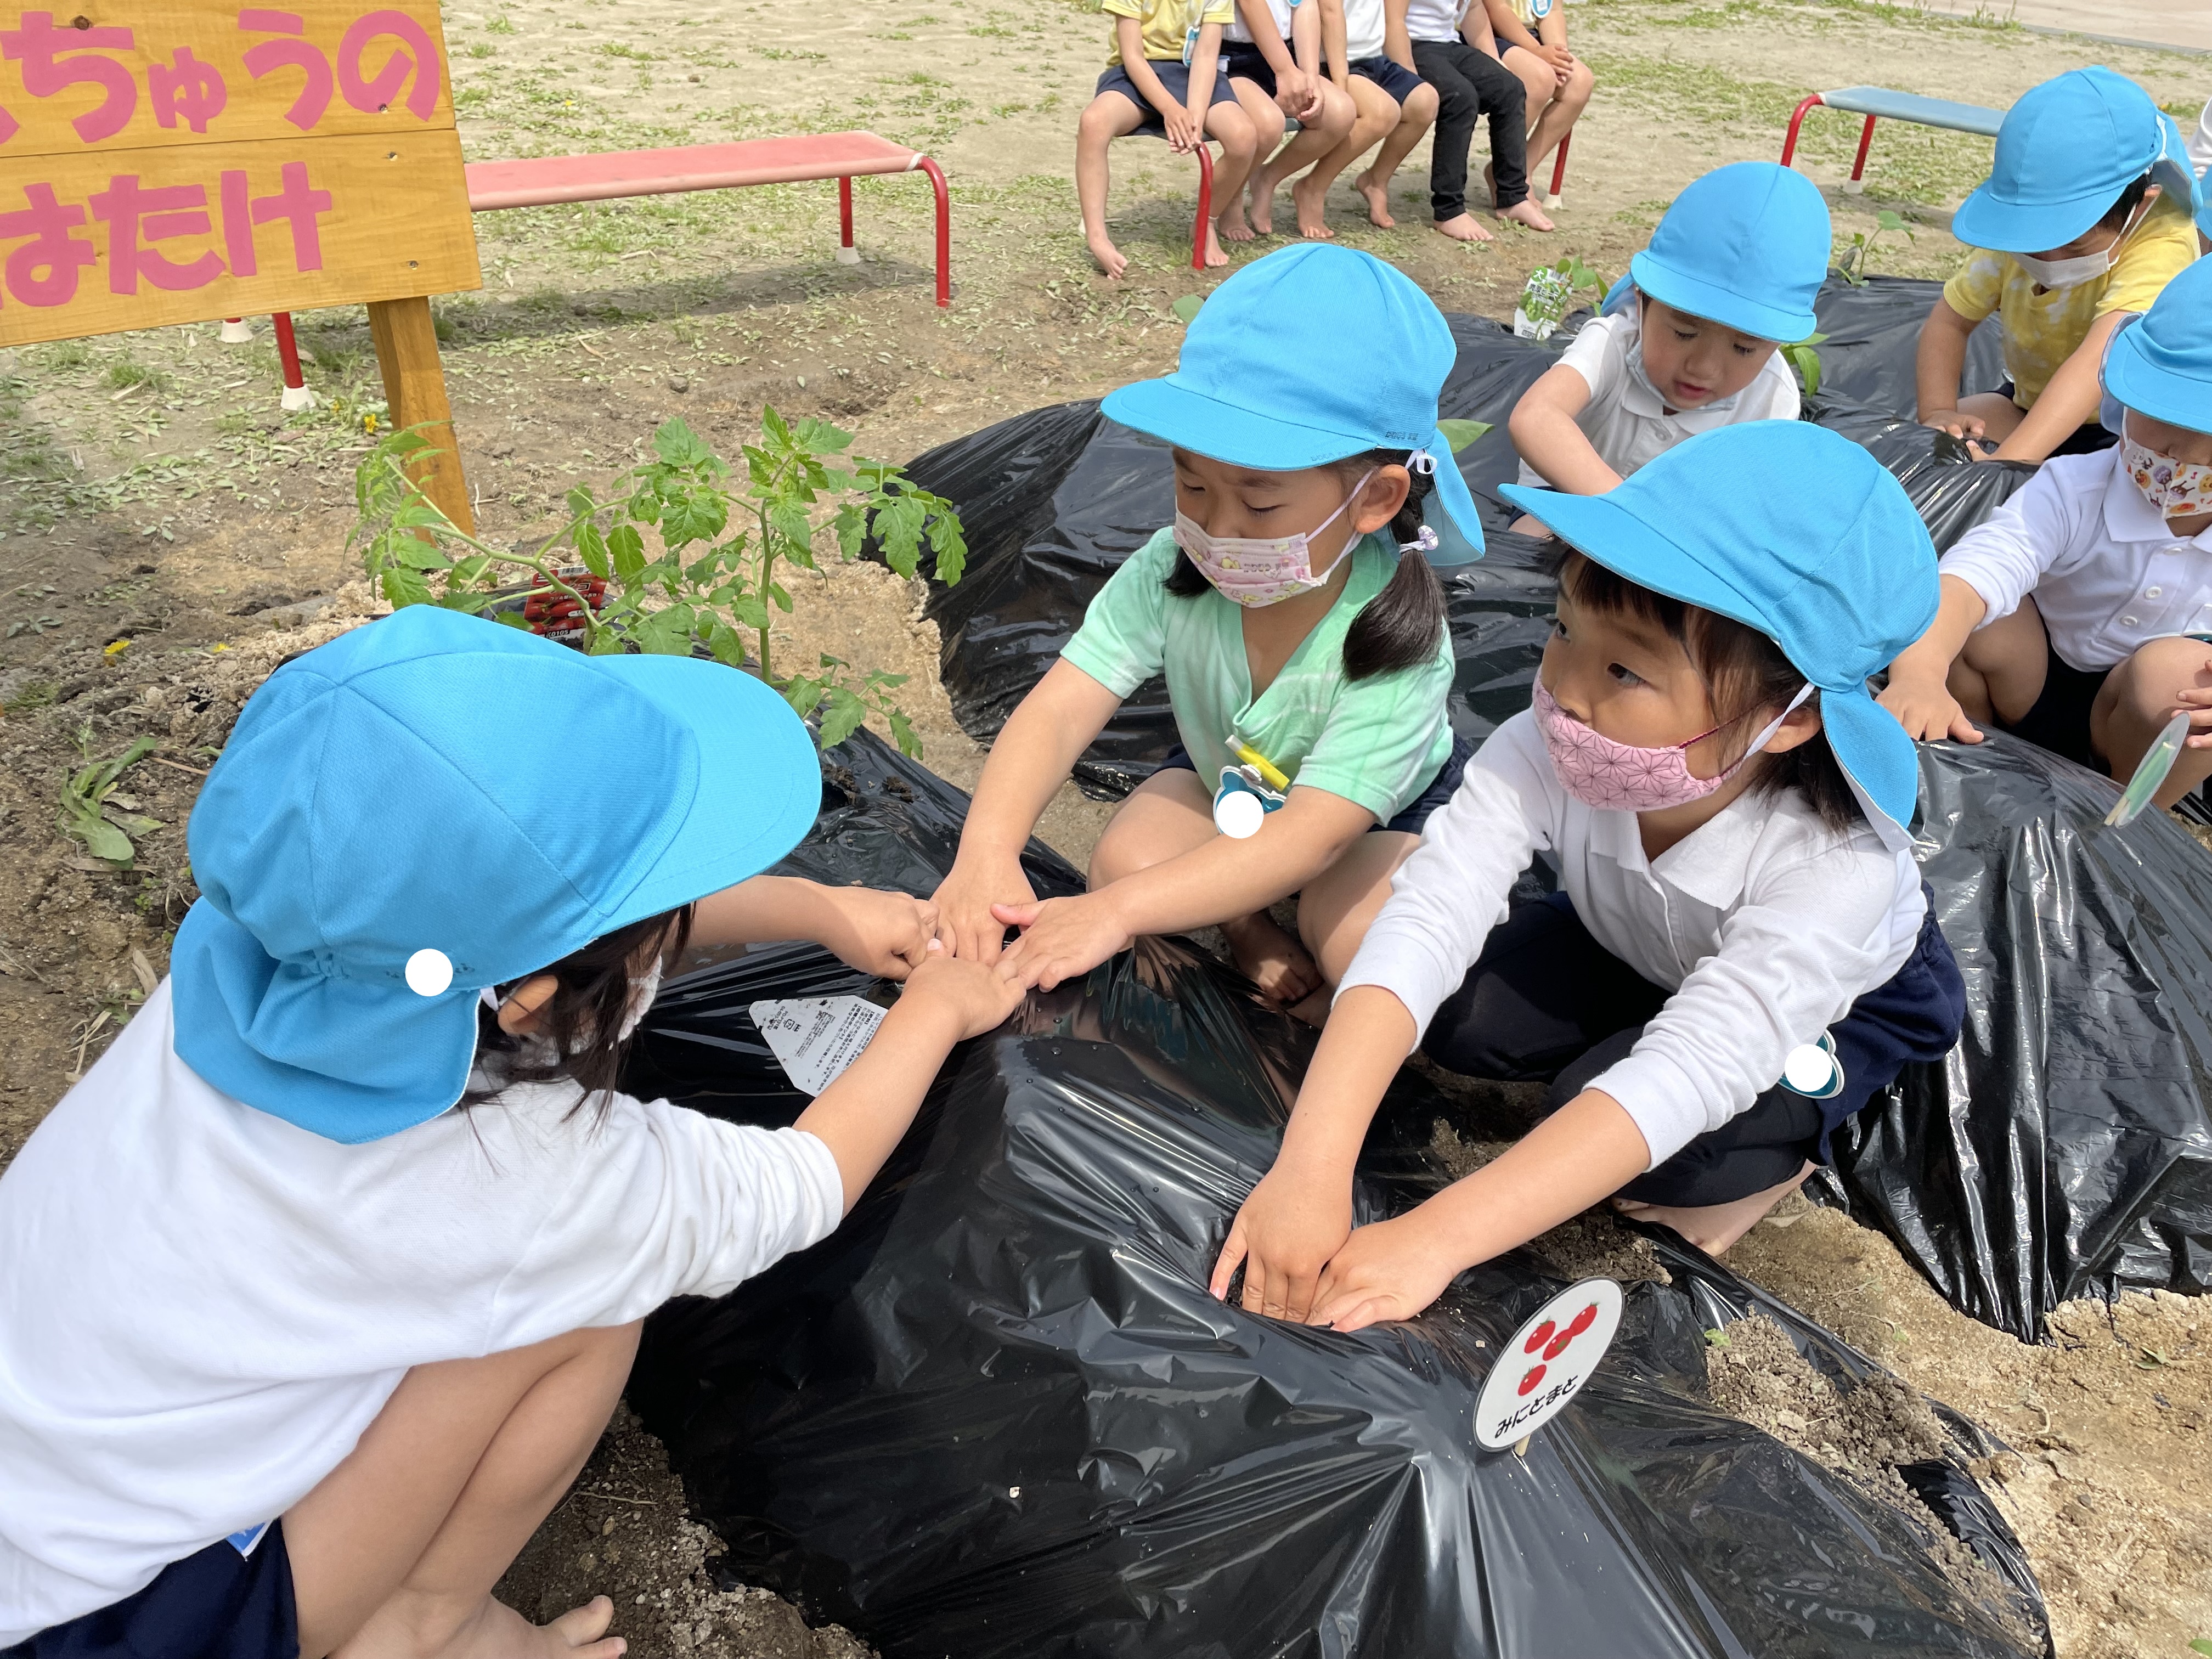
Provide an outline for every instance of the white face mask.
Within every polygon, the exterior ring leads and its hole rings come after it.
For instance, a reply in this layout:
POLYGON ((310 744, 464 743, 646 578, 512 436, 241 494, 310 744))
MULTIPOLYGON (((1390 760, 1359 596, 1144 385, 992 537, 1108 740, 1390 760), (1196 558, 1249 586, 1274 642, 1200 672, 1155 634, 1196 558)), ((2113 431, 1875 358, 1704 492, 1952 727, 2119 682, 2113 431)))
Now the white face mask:
POLYGON ((2108 274, 2121 246, 2148 211, 2148 203, 2142 204, 2112 244, 2101 252, 2053 260, 2016 252, 2011 256, 2036 284, 2046 289, 2068 289, 2095 281, 2108 274))
POLYGON ((627 1041, 649 1011, 657 995, 663 976, 663 962, 657 956, 651 969, 643 977, 633 976, 630 980, 630 994, 617 1035, 617 1041, 627 1041))

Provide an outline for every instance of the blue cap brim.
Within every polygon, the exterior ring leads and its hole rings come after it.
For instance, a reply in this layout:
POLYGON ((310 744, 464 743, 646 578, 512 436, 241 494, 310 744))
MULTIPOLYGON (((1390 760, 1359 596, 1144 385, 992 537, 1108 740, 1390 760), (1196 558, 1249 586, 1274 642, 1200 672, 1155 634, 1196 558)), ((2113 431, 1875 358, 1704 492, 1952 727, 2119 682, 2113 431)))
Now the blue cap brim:
POLYGON ((1801 313, 1776 307, 1682 272, 1652 257, 1647 249, 1631 258, 1629 278, 1640 294, 1695 317, 1708 319, 1759 338, 1783 344, 1802 341, 1816 331, 1817 319, 1810 309, 1801 313))
POLYGON ((2104 391, 2118 403, 2153 418, 2191 431, 2212 432, 2212 381, 2186 375, 2155 360, 2152 345, 2141 325, 2123 327, 2112 340, 2103 366, 2104 391))
MULTIPOLYGON (((1322 465, 1382 447, 1370 435, 1349 434, 1286 422, 1221 401, 1180 384, 1171 375, 1119 387, 1102 400, 1102 411, 1115 421, 1176 447, 1228 465, 1282 472, 1322 465)), ((1427 556, 1431 565, 1448 566, 1480 558, 1485 546, 1480 517, 1449 441, 1440 430, 1431 430, 1425 443, 1407 443, 1407 450, 1425 449, 1434 461, 1435 500, 1440 501, 1450 524, 1437 526, 1440 547, 1427 556)))
MULTIPOLYGON (((1591 496, 1506 484, 1498 492, 1591 559, 1631 582, 1764 631, 1759 606, 1661 534, 1604 496, 1591 496)), ((1895 718, 1872 702, 1863 683, 1821 686, 1820 712, 1831 749, 1865 805, 1877 819, 1876 830, 1890 846, 1903 845, 1918 800, 1916 746, 1895 718)))
POLYGON ((2124 185, 2107 188, 2101 185, 2088 193, 2059 203, 2017 204, 1997 199, 1986 182, 1972 191, 1952 217, 1951 232, 1958 241, 1996 252, 2035 254, 2063 246, 2092 228, 2112 205, 2124 185))
MULTIPOLYGON (((215 1088, 329 1139, 356 1145, 398 1133, 447 1111, 463 1093, 476 1051, 477 992, 551 964, 544 962, 499 963, 428 998, 384 980, 349 980, 271 958, 252 933, 202 898, 185 916, 172 950, 178 1054, 215 1088)), ((757 874, 782 859, 811 829, 821 805, 820 763, 811 734, 775 691, 746 672, 687 657, 621 654, 586 659, 592 666, 656 703, 694 735, 700 763, 678 829, 624 894, 610 896, 598 936, 675 908, 757 874)))

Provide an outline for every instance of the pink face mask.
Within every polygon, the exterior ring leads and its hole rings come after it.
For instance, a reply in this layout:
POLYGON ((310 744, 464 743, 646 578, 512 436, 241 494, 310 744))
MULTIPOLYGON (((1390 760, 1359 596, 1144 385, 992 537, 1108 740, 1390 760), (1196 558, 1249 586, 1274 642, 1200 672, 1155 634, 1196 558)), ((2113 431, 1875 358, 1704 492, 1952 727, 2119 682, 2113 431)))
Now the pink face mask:
POLYGON ((1214 537, 1178 509, 1176 523, 1176 541, 1210 583, 1224 596, 1245 607, 1262 607, 1324 586, 1359 538, 1352 537, 1327 568, 1316 573, 1312 569, 1310 542, 1343 514, 1374 473, 1371 469, 1352 489, 1340 506, 1312 531, 1275 538, 1214 537))
POLYGON ((1533 704, 1539 728, 1561 785, 1571 797, 1594 808, 1647 812, 1686 805, 1711 794, 1771 738, 1789 714, 1810 697, 1815 687, 1808 682, 1786 708, 1762 730, 1738 760, 1712 778, 1698 779, 1688 771, 1686 748, 1723 728, 1718 725, 1677 745, 1644 748, 1612 740, 1563 710, 1540 680, 1534 685, 1533 704))

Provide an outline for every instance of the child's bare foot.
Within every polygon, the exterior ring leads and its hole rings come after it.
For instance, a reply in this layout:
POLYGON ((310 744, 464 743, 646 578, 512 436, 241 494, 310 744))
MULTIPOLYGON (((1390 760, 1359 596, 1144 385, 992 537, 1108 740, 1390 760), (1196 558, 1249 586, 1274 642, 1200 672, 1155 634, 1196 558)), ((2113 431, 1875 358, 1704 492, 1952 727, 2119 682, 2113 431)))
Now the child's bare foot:
POLYGON ((1286 1006, 1298 1004, 1321 988, 1322 981, 1317 965, 1301 944, 1262 912, 1222 924, 1237 965, 1270 1001, 1286 1006))
POLYGON ((1204 264, 1210 268, 1225 266, 1229 262, 1228 255, 1224 248, 1214 222, 1209 221, 1206 227, 1206 247, 1204 264))
POLYGON ((1310 176, 1295 183, 1291 190, 1300 234, 1308 240, 1334 240, 1333 233, 1327 226, 1325 217, 1325 186, 1316 190, 1310 176))
POLYGON ((1356 181, 1356 187, 1366 199, 1370 222, 1378 228, 1395 228, 1396 222, 1388 209, 1388 181, 1376 182, 1371 171, 1361 175, 1356 181))
POLYGON ((1232 203, 1216 219, 1216 227, 1221 238, 1231 242, 1243 242, 1254 240, 1255 230, 1248 222, 1242 204, 1232 203))
POLYGON ((1484 186, 1494 211, 1496 206, 1497 189, 1493 163, 1486 162, 1483 173, 1484 186))
POLYGON ((1272 179, 1263 180, 1256 173, 1247 191, 1246 218, 1255 234, 1261 238, 1273 234, 1272 218, 1275 185, 1272 179))
MULTIPOLYGON (((533 1626, 515 1610, 489 1596, 446 1644, 422 1659, 617 1659, 628 1650, 623 1638, 605 1636, 616 1610, 611 1600, 601 1595, 543 1626, 533 1626)), ((374 1637, 373 1628, 342 1650, 349 1659, 361 1649, 362 1638, 374 1637)))
POLYGON ((1092 258, 1101 271, 1109 278, 1119 278, 1127 267, 1127 258, 1103 231, 1086 234, 1086 243, 1092 258))
POLYGON ((1555 229, 1555 224, 1537 206, 1533 198, 1525 198, 1513 206, 1496 210, 1496 216, 1501 220, 1516 222, 1538 232, 1550 232, 1555 229))
POLYGON ((1786 1196, 1799 1188, 1815 1166, 1808 1161, 1796 1176, 1773 1187, 1729 1203, 1706 1206, 1680 1207, 1646 1204, 1620 1198, 1613 1200, 1616 1209, 1638 1219, 1669 1227, 1710 1255, 1721 1256, 1786 1196))
POLYGON ((1492 234, 1470 214, 1463 211, 1454 218, 1436 223, 1434 228, 1439 233, 1449 238, 1465 242, 1487 242, 1494 240, 1492 234))

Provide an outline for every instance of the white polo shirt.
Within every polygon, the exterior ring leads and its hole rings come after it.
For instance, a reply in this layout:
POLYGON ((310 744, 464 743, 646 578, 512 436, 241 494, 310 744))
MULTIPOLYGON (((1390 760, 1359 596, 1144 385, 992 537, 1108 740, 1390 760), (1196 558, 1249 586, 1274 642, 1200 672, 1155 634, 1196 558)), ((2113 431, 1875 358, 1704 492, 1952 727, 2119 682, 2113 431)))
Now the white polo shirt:
POLYGON ((1463 21, 1477 0, 1407 0, 1407 23, 1409 38, 1413 40, 1439 42, 1459 40, 1463 21))
POLYGON ((1926 911, 1919 872, 1909 849, 1888 850, 1869 824, 1837 833, 1794 791, 1743 795, 1655 860, 1645 859, 1635 813, 1588 806, 1562 789, 1531 711, 1502 724, 1470 762, 1451 801, 1430 818, 1420 846, 1394 877, 1392 895, 1367 933, 1337 993, 1369 984, 1391 991, 1425 1032, 1439 1004, 1460 986, 1494 927, 1507 915, 1509 890, 1534 854, 1547 853, 1583 925, 1603 947, 1671 995, 1627 1056, 1590 1082, 1623 1106, 1647 1142, 1652 1167, 1746 1109, 1781 1077, 1789 1052, 1817 1039, 1864 994, 1889 981, 1912 954, 1926 911))
POLYGON ((1342 0, 1346 33, 1346 54, 1349 64, 1383 55, 1386 22, 1383 0, 1342 0))
MULTIPOLYGON (((1642 371, 1639 308, 1633 301, 1620 313, 1591 318, 1567 345, 1559 361, 1578 374, 1590 387, 1591 397, 1576 421, 1601 459, 1624 478, 1662 453, 1698 433, 1746 421, 1798 418, 1801 404, 1796 378, 1778 351, 1771 356, 1749 386, 1734 396, 1691 410, 1669 410, 1642 371)), ((1523 459, 1517 483, 1542 487, 1552 483, 1523 459)))
POLYGON ((842 1215, 842 1182, 828 1146, 810 1133, 735 1127, 678 1107, 616 1096, 603 1122, 576 1105, 574 1085, 517 1085, 487 1103, 357 1146, 326 1139, 216 1091, 174 1054, 170 988, 165 980, 100 1060, 42 1122, 0 1179, 0 1648, 134 1594, 168 1564, 284 1513, 345 1458, 411 1365, 511 1350, 580 1328, 626 1324, 678 1294, 718 1295, 830 1232, 842 1215))
POLYGON ((1245 8, 1248 3, 1258 8, 1262 6, 1273 16, 1276 27, 1276 38, 1287 41, 1291 36, 1295 0, 1238 0, 1232 20, 1224 28, 1224 40, 1243 44, 1255 44, 1257 40, 1248 24, 1245 8))
POLYGON ((2013 614, 2023 597, 2033 593, 2053 649, 2069 666, 2087 672, 2112 668, 2151 639, 2188 634, 2212 635, 2212 527, 2191 538, 2177 536, 2128 475, 2116 446, 2093 454, 2053 458, 1986 520, 1967 531, 1940 560, 1940 573, 1966 580, 1989 606, 1982 627, 2013 614))

